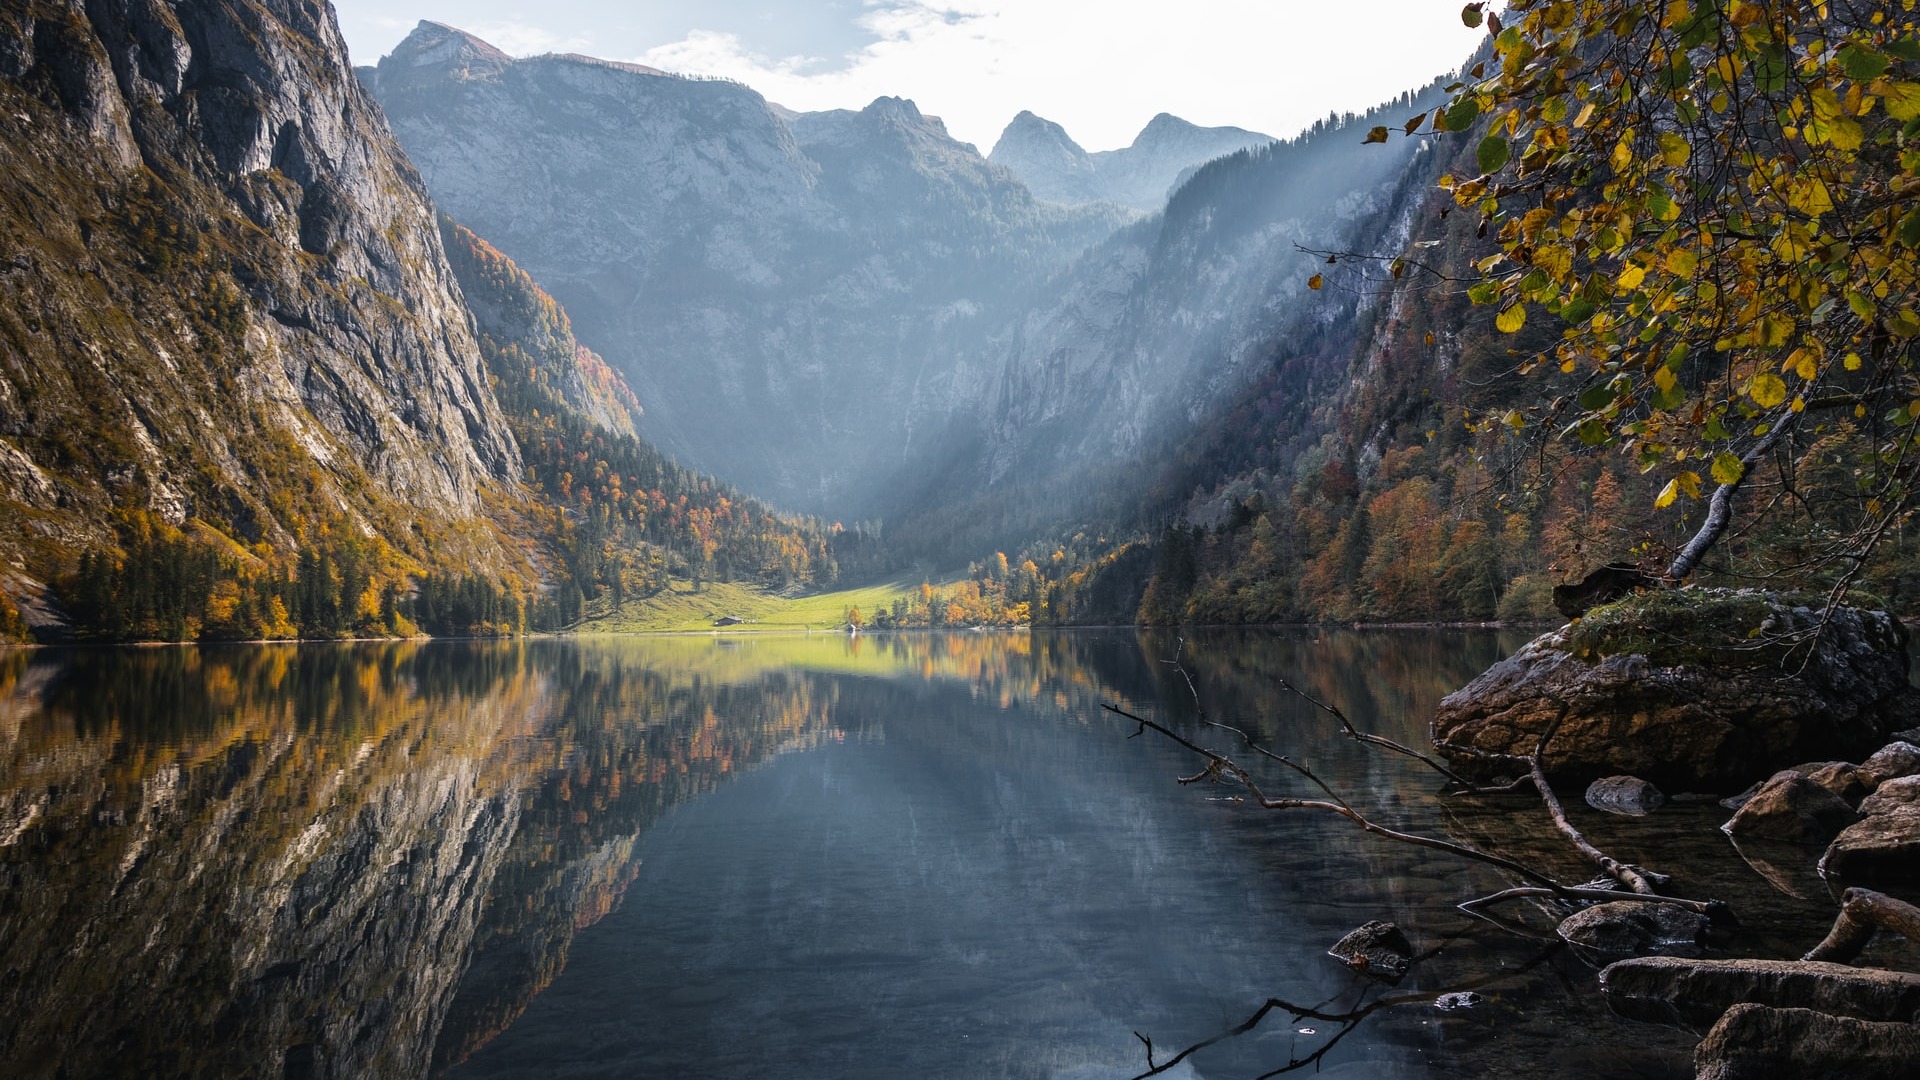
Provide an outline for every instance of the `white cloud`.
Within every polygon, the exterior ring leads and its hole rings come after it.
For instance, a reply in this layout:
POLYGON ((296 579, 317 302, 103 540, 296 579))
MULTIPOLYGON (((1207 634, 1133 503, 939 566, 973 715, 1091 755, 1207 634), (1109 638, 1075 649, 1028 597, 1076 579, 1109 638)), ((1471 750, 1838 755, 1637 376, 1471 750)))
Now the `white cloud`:
POLYGON ((1089 150, 1125 145, 1156 112, 1168 111, 1200 124, 1230 124, 1287 136, 1332 111, 1360 110, 1458 66, 1479 39, 1461 25, 1456 7, 1427 0, 1350 0, 1336 9, 1294 1, 1184 0, 1177 6, 1097 0, 867 0, 859 23, 879 40, 846 57, 767 57, 736 36, 701 31, 633 58, 664 69, 734 78, 793 109, 858 108, 882 94, 913 98, 924 111, 942 116, 955 135, 988 149, 1012 114, 1026 108, 1060 122, 1089 150))

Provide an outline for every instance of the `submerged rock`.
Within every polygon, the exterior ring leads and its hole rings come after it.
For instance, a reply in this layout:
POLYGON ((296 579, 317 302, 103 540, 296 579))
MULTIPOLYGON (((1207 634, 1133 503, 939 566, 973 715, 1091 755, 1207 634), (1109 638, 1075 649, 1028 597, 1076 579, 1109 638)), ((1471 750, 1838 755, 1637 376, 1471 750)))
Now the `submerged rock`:
POLYGON ((1600 954, 1616 957, 1696 949, 1708 931, 1710 921, 1706 916, 1677 905, 1636 901, 1614 901, 1589 907, 1562 920, 1557 929, 1558 935, 1569 943, 1600 954))
POLYGON ((1753 1002, 1777 1008, 1804 1008, 1867 1020, 1912 1023, 1920 1016, 1920 974, 1854 967, 1833 963, 1754 959, 1690 959, 1671 957, 1644 957, 1618 961, 1601 972, 1601 989, 1613 1011, 1631 1019, 1671 1024, 1705 1032, 1735 1005, 1753 1002))
POLYGON ((1497 756, 1523 757, 1535 751, 1543 731, 1559 717, 1559 727, 1544 756, 1548 773, 1581 778, 1627 772, 1670 788, 1717 787, 1724 791, 1815 755, 1861 757, 1884 745, 1893 724, 1914 714, 1919 695, 1907 682, 1906 630, 1885 612, 1835 608, 1809 654, 1804 644, 1823 618, 1815 601, 1749 590, 1683 589, 1636 596, 1596 609, 1580 620, 1541 636, 1441 702, 1431 726, 1434 743, 1463 770, 1488 773, 1504 764, 1497 756))
POLYGON ((1410 967, 1414 950, 1408 938, 1394 923, 1382 921, 1370 921, 1345 936, 1329 950, 1329 954, 1347 965, 1372 977, 1388 981, 1398 980, 1410 967))
POLYGON ((1774 1080, 1783 1076, 1806 1080, 1909 1080, 1920 1073, 1920 1026, 1910 1023, 1866 1021, 1799 1008, 1776 1008, 1747 1003, 1731 1006, 1695 1050, 1696 1080, 1774 1080))
POLYGON ((1772 776, 1722 827, 1722 831, 1735 840, 1753 838, 1825 844, 1860 817, 1847 802, 1808 777, 1788 769, 1772 776))
POLYGON ((1589 806, 1601 811, 1627 816, 1646 816, 1666 803, 1666 797, 1657 787, 1634 776, 1610 776, 1596 780, 1586 789, 1585 800, 1589 806))

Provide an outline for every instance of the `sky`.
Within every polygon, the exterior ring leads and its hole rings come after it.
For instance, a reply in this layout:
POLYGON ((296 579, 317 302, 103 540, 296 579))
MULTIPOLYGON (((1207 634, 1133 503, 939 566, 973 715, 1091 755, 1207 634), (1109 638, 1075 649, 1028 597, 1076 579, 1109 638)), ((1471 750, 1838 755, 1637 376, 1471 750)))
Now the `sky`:
POLYGON ((1088 151, 1126 146, 1151 117, 1164 110, 1203 126, 1233 125, 1285 138, 1331 112, 1360 111, 1460 66, 1485 32, 1463 27, 1459 0, 1347 0, 1334 4, 1295 0, 1183 0, 1150 4, 1125 0, 643 0, 334 0, 340 24, 355 64, 370 64, 387 53, 423 18, 458 26, 516 56, 565 51, 641 63, 675 72, 733 78, 794 110, 859 108, 884 94, 913 99, 922 112, 942 117, 952 134, 988 152, 1011 117, 1025 108, 1057 122, 1088 151))

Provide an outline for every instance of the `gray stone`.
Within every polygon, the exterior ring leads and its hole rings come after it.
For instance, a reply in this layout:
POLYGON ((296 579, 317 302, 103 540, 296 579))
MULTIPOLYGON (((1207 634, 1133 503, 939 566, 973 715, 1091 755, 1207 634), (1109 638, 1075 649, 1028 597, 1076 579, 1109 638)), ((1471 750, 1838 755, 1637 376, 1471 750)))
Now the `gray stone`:
POLYGON ((1859 765, 1860 770, 1869 777, 1876 786, 1893 779, 1920 776, 1920 746, 1905 740, 1893 742, 1879 750, 1859 765))
POLYGON ((1877 1021, 1913 1022, 1920 1017, 1920 974, 1815 962, 1754 959, 1691 959, 1671 957, 1642 957, 1615 962, 1601 973, 1601 988, 1614 1012, 1632 1019, 1672 1024, 1705 1032, 1730 1008, 1745 1001, 1780 1008, 1807 1008, 1831 1014, 1877 1021))
POLYGON ((1912 715, 1920 693, 1908 684, 1907 633, 1897 620, 1883 612, 1836 608, 1812 654, 1746 647, 1751 631, 1766 625, 1777 635, 1819 626, 1823 613, 1791 597, 1752 591, 1685 589, 1638 596, 1596 609, 1577 622, 1543 635, 1440 702, 1432 723, 1433 742, 1462 769, 1484 773, 1504 765, 1495 755, 1524 756, 1533 753, 1547 724, 1560 722, 1543 758, 1549 774, 1582 778, 1627 772, 1671 789, 1718 786, 1724 791, 1817 755, 1862 757, 1883 746, 1895 721, 1912 715))
POLYGON ((1393 922, 1371 921, 1346 935, 1329 950, 1329 954, 1349 966, 1374 978, 1390 981, 1398 980, 1409 968, 1414 950, 1406 935, 1393 922))
POLYGON ((1557 929, 1559 936, 1571 944, 1614 957, 1697 948, 1708 930, 1709 921, 1706 916, 1676 905, 1636 901, 1617 901, 1593 905, 1562 920, 1557 929))
POLYGON ((1737 839, 1754 838, 1824 844, 1859 819, 1856 811, 1837 795, 1807 777, 1791 771, 1783 771, 1770 778, 1721 828, 1728 836, 1737 839))
POLYGON ((1597 810, 1627 816, 1646 816, 1666 803, 1666 797, 1657 787, 1634 776, 1613 776, 1598 779, 1588 786, 1585 795, 1587 804, 1597 810))
POLYGON ((1739 1004, 1728 1009, 1695 1050, 1696 1080, 1777 1080, 1786 1076, 1801 1080, 1909 1080, 1920 1075, 1920 1026, 1909 1023, 1867 1021, 1797 1008, 1778 1009, 1756 1004, 1739 1004))

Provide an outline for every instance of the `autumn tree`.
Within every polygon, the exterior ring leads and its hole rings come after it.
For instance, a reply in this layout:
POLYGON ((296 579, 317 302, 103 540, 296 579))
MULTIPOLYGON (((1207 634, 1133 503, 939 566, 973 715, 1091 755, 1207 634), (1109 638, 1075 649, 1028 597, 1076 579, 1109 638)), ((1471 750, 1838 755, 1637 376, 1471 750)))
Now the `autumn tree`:
POLYGON ((1510 334, 1543 317, 1561 330, 1550 349, 1521 358, 1522 373, 1561 371, 1580 381, 1567 395, 1480 421, 1520 430, 1545 426, 1587 446, 1615 448, 1660 483, 1659 508, 1705 500, 1699 527, 1671 560, 1667 577, 1684 581, 1733 523, 1736 495, 1747 518, 1804 508, 1813 471, 1799 469, 1813 447, 1845 457, 1838 503, 1820 514, 1823 532, 1798 571, 1848 586, 1875 547, 1912 514, 1920 304, 1915 285, 1920 265, 1920 47, 1914 0, 1748 3, 1741 0, 1512 0, 1503 18, 1470 3, 1462 17, 1491 31, 1491 57, 1455 87, 1449 105, 1406 123, 1406 132, 1473 133, 1478 174, 1443 179, 1458 205, 1478 215, 1497 248, 1477 264, 1470 299, 1495 308, 1498 330, 1510 334))

